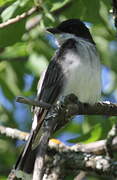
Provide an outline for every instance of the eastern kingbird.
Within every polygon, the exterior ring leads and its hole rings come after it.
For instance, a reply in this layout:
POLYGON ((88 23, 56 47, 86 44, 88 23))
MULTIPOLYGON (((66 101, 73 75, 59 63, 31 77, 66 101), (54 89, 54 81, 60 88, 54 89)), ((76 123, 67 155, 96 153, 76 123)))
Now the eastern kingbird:
MULTIPOLYGON (((96 47, 96 45, 88 29, 82 21, 78 19, 70 19, 61 23, 56 27, 47 29, 50 33, 54 34, 57 38, 58 48, 50 63, 47 69, 43 74, 39 83, 37 96, 37 100, 45 102, 51 104, 55 104, 57 100, 63 96, 68 95, 72 93, 76 95, 81 102, 93 104, 99 100, 101 92, 101 85, 100 66, 100 62, 98 53, 96 47)), ((34 117, 30 134, 29 138, 21 155, 15 167, 16 170, 20 170, 26 172, 30 174, 32 170, 32 164, 34 164, 32 159, 32 154, 36 151, 36 147, 34 144, 35 140, 38 136, 39 130, 48 112, 49 111, 42 108, 36 107, 34 117)))

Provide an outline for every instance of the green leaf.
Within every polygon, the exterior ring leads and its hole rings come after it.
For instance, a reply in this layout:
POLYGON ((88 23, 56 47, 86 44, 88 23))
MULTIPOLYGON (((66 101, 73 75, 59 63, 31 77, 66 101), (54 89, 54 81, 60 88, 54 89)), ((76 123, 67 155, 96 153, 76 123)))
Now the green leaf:
POLYGON ((11 59, 21 57, 22 60, 22 57, 28 56, 29 54, 29 52, 27 50, 28 43, 24 42, 20 42, 18 43, 17 43, 11 46, 5 48, 5 49, 0 55, 0 59, 2 60, 3 59, 7 59, 5 60, 9 59, 7 60, 11 59), (15 52, 14 50, 15 48, 15 52))
POLYGON ((29 0, 20 0, 20 7, 22 7, 26 5, 27 5, 27 3, 32 5, 30 6, 32 7, 33 0, 32 2, 29 0), (29 2, 30 2, 31 3, 29 3, 29 2))
POLYGON ((88 21, 94 23, 99 23, 100 21, 99 11, 100 7, 100 1, 98 0, 88 0, 90 1, 84 0, 81 0, 77 1, 72 1, 69 7, 64 9, 63 13, 62 11, 62 16, 65 16, 65 18, 80 18, 85 21, 88 21), (95 11, 93 11, 93 16, 92 13, 92 9, 95 9, 95 11))
POLYGON ((9 63, 6 63, 6 67, 0 74, 0 80, 1 86, 6 97, 7 97, 11 100, 12 99, 14 99, 14 97, 20 94, 21 94, 21 93, 17 85, 17 81, 18 81, 16 74, 13 69, 9 63))
POLYGON ((7 176, 0 176, 0 179, 3 180, 7 180, 7 176))
POLYGON ((53 137, 59 137, 61 133, 62 134, 64 132, 73 133, 77 135, 78 133, 78 137, 81 133, 82 135, 82 125, 77 123, 71 122, 72 123, 67 123, 64 127, 58 130, 56 131, 58 132, 55 132, 53 137))
POLYGON ((57 10, 65 6, 65 5, 71 1, 72 0, 66 0, 62 1, 64 0, 58 0, 60 1, 55 1, 57 2, 53 1, 52 6, 53 7, 49 10, 52 12, 57 10))
POLYGON ((0 6, 2 6, 8 3, 14 2, 16 0, 0 0, 0 6))
POLYGON ((97 124, 92 128, 88 131, 88 132, 81 136, 80 137, 69 140, 69 142, 74 143, 82 142, 85 143, 93 142, 99 139, 101 135, 102 130, 101 125, 102 124, 97 124))
POLYGON ((27 68, 31 70, 35 75, 39 76, 46 68, 48 64, 48 63, 47 59, 43 56, 40 55, 40 56, 36 53, 34 53, 30 55, 29 60, 27 63, 27 68))
POLYGON ((16 61, 10 62, 10 64, 12 67, 15 74, 15 76, 17 80, 16 85, 17 83, 18 88, 21 90, 23 90, 25 84, 23 83, 25 83, 24 80, 24 75, 27 73, 30 73, 28 72, 27 71, 26 65, 26 61, 22 61, 22 59, 18 61, 16 61), (22 66, 20 69, 19 67, 22 65, 22 66))
POLYGON ((20 0, 18 0, 12 4, 2 12, 1 17, 3 22, 6 21, 11 18, 16 10, 19 6, 20 4, 20 0))
POLYGON ((24 19, 20 21, 15 23, 16 24, 11 24, 8 26, 2 29, 0 29, 0 48, 2 48, 12 45, 17 42, 22 40, 21 39, 21 38, 25 31, 25 24, 26 20, 24 19))

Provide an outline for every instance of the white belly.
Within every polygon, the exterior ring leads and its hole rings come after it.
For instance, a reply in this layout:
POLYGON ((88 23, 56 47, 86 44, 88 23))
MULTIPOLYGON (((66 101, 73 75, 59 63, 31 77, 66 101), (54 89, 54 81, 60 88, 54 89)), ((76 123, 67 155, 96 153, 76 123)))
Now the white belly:
POLYGON ((100 69, 100 65, 99 58, 96 52, 96 51, 95 47, 93 52, 90 51, 90 44, 87 45, 87 47, 85 43, 85 47, 81 46, 81 50, 79 46, 78 49, 79 55, 73 53, 72 51, 66 54, 66 58, 65 58, 67 62, 68 63, 70 64, 67 75, 67 80, 63 93, 64 96, 69 94, 72 93, 73 93, 78 97, 79 101, 88 103, 93 104, 97 101, 99 100, 101 92, 101 84, 100 69), (84 52, 83 56, 81 56, 80 52, 84 52), (93 59, 90 57, 94 57, 93 59), (88 53, 88 57, 87 55, 88 53), (74 61, 75 60, 77 61, 74 61))

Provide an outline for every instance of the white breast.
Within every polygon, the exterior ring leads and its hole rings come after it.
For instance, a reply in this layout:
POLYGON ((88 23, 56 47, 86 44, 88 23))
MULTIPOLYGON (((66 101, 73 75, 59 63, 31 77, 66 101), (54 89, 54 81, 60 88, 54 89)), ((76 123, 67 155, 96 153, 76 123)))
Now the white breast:
POLYGON ((98 54, 97 54, 95 46, 88 42, 83 40, 84 39, 79 38, 78 41, 78 45, 77 49, 78 53, 74 53, 74 51, 68 51, 68 52, 65 57, 66 62, 68 66, 67 76, 67 80, 63 93, 64 96, 69 94, 72 93, 73 93, 78 97, 79 101, 88 103, 93 104, 97 101, 99 100, 101 92, 101 85, 100 68, 100 64, 98 54))

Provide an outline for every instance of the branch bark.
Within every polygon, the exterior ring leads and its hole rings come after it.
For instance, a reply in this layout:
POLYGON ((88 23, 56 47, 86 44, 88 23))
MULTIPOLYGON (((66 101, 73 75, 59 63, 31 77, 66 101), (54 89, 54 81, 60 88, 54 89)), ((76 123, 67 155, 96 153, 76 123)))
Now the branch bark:
POLYGON ((113 154, 112 147, 113 140, 117 135, 117 124, 114 124, 111 130, 109 131, 106 142, 106 154, 111 158, 113 158, 113 154))
POLYGON ((10 128, 8 127, 0 126, 0 134, 5 135, 8 137, 10 137, 14 139, 22 140, 27 141, 29 134, 29 133, 24 132, 17 129, 10 128))
MULTIPOLYGON (((68 172, 73 173, 73 172, 77 173, 78 169, 80 169, 86 171, 94 172, 98 174, 107 175, 112 175, 114 170, 114 176, 116 176, 117 170, 116 168, 117 162, 111 161, 109 157, 107 156, 100 156, 100 154, 106 153, 105 150, 106 140, 103 140, 87 144, 77 144, 71 147, 66 146, 66 145, 59 141, 51 140, 50 140, 48 145, 46 159, 46 170, 44 174, 43 180, 50 180, 48 179, 54 180, 56 179, 65 173, 67 173, 64 171, 63 173, 63 169, 67 169, 68 172), (75 164, 70 164, 72 162, 75 164), (76 158, 77 160, 74 159, 76 158), (85 167, 84 165, 85 162, 85 167)), ((12 138, 16 138, 21 139, 20 133, 21 135, 22 133, 23 140, 27 140, 28 133, 23 132, 18 130, 14 131, 14 129, 10 128, 12 133, 13 132, 15 132, 16 136, 12 136, 12 134, 4 132, 8 130, 9 129, 2 126, 0 126, 0 133, 7 135, 5 136, 9 136, 12 138), (21 132, 19 133, 17 135, 17 132, 21 132)), ((115 137, 112 144, 112 152, 117 151, 117 137, 115 137)))
POLYGON ((61 145, 57 150, 53 148, 53 149, 48 150, 48 157, 46 163, 47 166, 46 167, 50 169, 50 172, 54 171, 53 170, 52 168, 57 166, 62 167, 61 172, 59 179, 63 179, 64 178, 66 173, 67 173, 67 175, 72 173, 76 174, 78 171, 79 170, 83 170, 87 172, 92 172, 97 174, 98 175, 112 176, 117 177, 117 162, 113 160, 112 160, 107 156, 97 155, 91 154, 93 153, 80 152, 73 150, 69 149, 71 148, 66 148, 66 151, 61 145))
MULTIPOLYGON (((87 144, 78 144, 74 145, 71 147, 70 148, 76 151, 86 152, 91 153, 98 155, 103 154, 105 153, 105 149, 106 143, 107 140, 102 140, 94 142, 87 144)), ((8 127, 0 126, 0 134, 1 134, 14 139, 15 137, 15 139, 27 141, 29 133, 21 131, 17 129, 10 128, 8 127), (9 128, 10 130, 11 133, 9 133, 9 128)), ((62 144, 63 148, 67 147, 66 146, 66 145, 59 141, 54 139, 50 139, 49 141, 48 148, 50 147, 50 148, 54 146, 57 150, 59 144, 62 144)), ((115 137, 114 138, 112 142, 112 152, 117 151, 117 136, 115 137)))
MULTIPOLYGON (((117 116, 117 104, 114 104, 108 101, 106 102, 100 102, 96 103, 93 105, 88 104, 84 103, 82 103, 78 101, 76 96, 72 94, 69 95, 64 98, 64 102, 61 102, 59 104, 61 103, 61 106, 64 106, 64 108, 62 108, 60 113, 64 113, 62 112, 65 111, 66 116, 69 117, 77 115, 104 115, 113 116, 117 116)), ((16 101, 20 103, 42 107, 46 109, 50 108, 51 106, 51 105, 44 102, 38 102, 34 100, 29 99, 24 97, 17 97, 16 101)))
POLYGON ((27 98, 19 96, 16 98, 16 102, 17 102, 30 105, 33 106, 41 107, 47 109, 51 108, 52 106, 50 104, 43 102, 41 102, 27 98))

